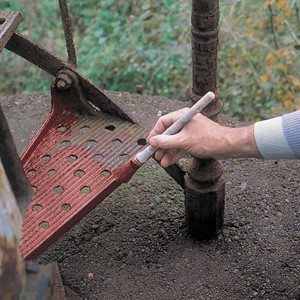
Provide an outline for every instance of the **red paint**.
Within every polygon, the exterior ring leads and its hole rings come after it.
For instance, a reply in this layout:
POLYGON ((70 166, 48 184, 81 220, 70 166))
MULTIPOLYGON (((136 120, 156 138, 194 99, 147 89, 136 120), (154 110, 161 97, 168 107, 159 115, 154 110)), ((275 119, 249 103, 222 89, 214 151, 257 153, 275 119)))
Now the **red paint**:
POLYGON ((123 157, 132 157, 144 147, 136 142, 146 136, 146 131, 138 125, 123 120, 119 117, 102 113, 98 116, 90 116, 84 113, 78 114, 79 108, 76 103, 76 98, 70 93, 61 93, 52 88, 52 107, 48 118, 32 140, 21 159, 26 174, 30 183, 36 190, 32 201, 26 210, 24 219, 21 252, 26 260, 33 260, 44 251, 61 236, 69 230, 119 186, 130 179, 137 169, 131 161, 123 162, 123 157))

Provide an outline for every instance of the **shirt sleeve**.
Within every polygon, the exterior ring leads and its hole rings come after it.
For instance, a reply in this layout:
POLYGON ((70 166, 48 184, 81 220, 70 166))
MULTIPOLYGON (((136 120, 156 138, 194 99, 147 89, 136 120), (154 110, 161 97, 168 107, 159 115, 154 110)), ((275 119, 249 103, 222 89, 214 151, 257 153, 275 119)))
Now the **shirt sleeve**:
POLYGON ((265 159, 300 159, 300 110, 287 114, 280 117, 274 118, 267 120, 254 123, 254 135, 257 146, 260 153, 265 159))

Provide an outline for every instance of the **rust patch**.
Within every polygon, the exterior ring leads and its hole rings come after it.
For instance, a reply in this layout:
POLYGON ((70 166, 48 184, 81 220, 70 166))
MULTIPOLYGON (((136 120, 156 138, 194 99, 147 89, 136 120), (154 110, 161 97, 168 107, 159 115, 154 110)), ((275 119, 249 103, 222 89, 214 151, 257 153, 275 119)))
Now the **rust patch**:
POLYGON ((6 300, 13 299, 17 299, 17 297, 20 293, 25 281, 24 268, 24 264, 20 256, 18 249, 18 242, 15 241, 14 243, 8 242, 5 237, 0 237, 0 283, 1 299, 6 300))
POLYGON ((24 263, 19 251, 19 242, 21 226, 21 215, 15 199, 9 184, 1 162, 0 160, 0 283, 1 299, 16 299, 24 283, 25 278, 24 271, 24 263))

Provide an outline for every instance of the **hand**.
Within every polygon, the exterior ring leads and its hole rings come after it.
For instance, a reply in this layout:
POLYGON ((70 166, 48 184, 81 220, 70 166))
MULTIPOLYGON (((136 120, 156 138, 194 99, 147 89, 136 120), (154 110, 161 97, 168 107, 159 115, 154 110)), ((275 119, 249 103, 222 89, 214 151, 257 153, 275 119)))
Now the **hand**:
POLYGON ((165 167, 175 163, 184 156, 189 153, 196 157, 203 158, 213 158, 220 159, 244 157, 261 157, 257 149, 253 132, 253 125, 239 128, 232 128, 219 125, 201 114, 197 114, 180 132, 172 136, 160 135, 181 116, 188 109, 188 107, 161 117, 157 122, 147 138, 149 144, 158 149, 155 154, 155 158, 160 161, 161 165, 165 167))

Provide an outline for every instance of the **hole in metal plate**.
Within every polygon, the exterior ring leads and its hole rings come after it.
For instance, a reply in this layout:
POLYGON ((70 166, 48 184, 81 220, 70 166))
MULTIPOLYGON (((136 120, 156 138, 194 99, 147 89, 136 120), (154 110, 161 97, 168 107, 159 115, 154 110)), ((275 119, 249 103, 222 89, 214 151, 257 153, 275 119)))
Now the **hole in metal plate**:
POLYGON ((58 194, 62 194, 64 192, 64 188, 61 186, 57 186, 53 189, 54 193, 58 194))
POLYGON ((143 146, 147 144, 147 143, 145 138, 140 138, 142 139, 138 139, 137 142, 138 145, 143 145, 143 146))
POLYGON ((67 157, 67 160, 71 162, 72 162, 77 160, 77 156, 75 155, 71 155, 67 157))
POLYGON ((88 126, 82 126, 79 131, 83 133, 88 132, 91 128, 88 126))
POLYGON ((80 191, 81 193, 85 194, 89 194, 91 192, 91 188, 89 186, 85 186, 81 188, 80 191))
POLYGON ((74 176, 79 177, 81 177, 85 175, 85 172, 82 170, 77 170, 74 172, 74 176))
POLYGON ((54 176, 56 174, 56 170, 54 169, 49 170, 47 173, 49 176, 54 176))
POLYGON ((109 131, 114 131, 116 127, 113 125, 109 125, 104 128, 109 131))
POLYGON ((60 145, 62 147, 69 147, 71 145, 71 141, 67 140, 65 140, 61 142, 60 145))
POLYGON ((123 143, 120 139, 116 139, 111 142, 113 144, 111 145, 116 147, 122 144, 123 143))
POLYGON ((67 212, 71 210, 71 205, 66 203, 62 205, 62 210, 67 212))
POLYGON ((39 225, 40 228, 43 229, 48 229, 49 227, 49 222, 45 221, 42 221, 39 225))
POLYGON ((128 154, 124 153, 125 154, 121 154, 119 157, 119 160, 123 162, 125 162, 129 160, 130 158, 130 156, 128 154))
POLYGON ((32 186, 32 191, 33 189, 34 195, 37 191, 37 187, 36 186, 32 186))
POLYGON ((100 175, 104 177, 110 177, 111 176, 111 172, 107 170, 105 170, 101 172, 100 175))
POLYGON ((67 130, 66 126, 62 125, 57 127, 57 131, 62 132, 66 131, 67 130))
POLYGON ((43 208, 43 206, 39 204, 36 204, 32 206, 32 210, 38 212, 40 212, 43 208))
POLYGON ((49 155, 45 155, 42 157, 42 161, 45 162, 49 162, 51 160, 51 156, 49 155))
POLYGON ((89 147, 93 147, 98 143, 94 140, 88 140, 86 143, 87 146, 89 147))
POLYGON ((32 176, 36 174, 38 172, 34 169, 31 169, 27 171, 27 174, 30 176, 32 176))
POLYGON ((98 162, 103 160, 104 156, 100 154, 95 154, 93 157, 94 160, 98 162))

